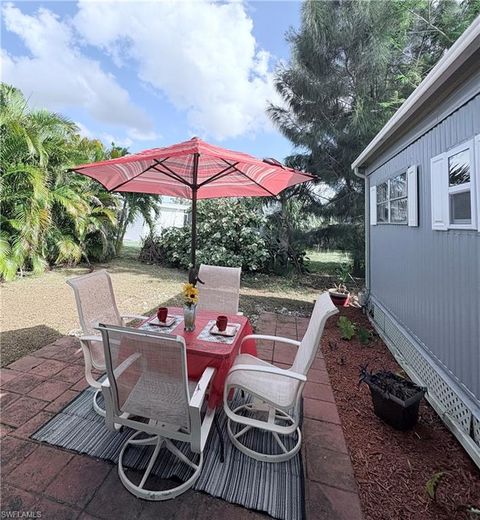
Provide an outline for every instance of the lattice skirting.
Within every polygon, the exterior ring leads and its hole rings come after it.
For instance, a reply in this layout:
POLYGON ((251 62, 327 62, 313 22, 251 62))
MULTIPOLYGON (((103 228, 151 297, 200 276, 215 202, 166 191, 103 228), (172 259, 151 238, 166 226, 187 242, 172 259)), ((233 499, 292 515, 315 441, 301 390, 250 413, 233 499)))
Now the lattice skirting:
POLYGON ((373 325, 401 366, 415 382, 428 388, 428 393, 426 397, 447 426, 457 438, 478 466, 480 467, 480 417, 478 411, 470 404, 472 399, 463 395, 461 390, 456 383, 443 374, 421 346, 398 325, 391 315, 371 297, 368 307, 368 316, 373 325))

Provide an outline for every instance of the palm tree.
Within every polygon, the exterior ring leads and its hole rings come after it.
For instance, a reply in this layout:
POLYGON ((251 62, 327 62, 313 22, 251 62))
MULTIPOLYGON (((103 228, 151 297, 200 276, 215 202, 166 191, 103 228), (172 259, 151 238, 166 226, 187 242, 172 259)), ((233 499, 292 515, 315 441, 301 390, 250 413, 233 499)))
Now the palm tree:
POLYGON ((2 208, 0 220, 0 277, 9 280, 25 270, 42 271, 51 263, 76 263, 83 257, 88 259, 86 246, 89 235, 99 235, 100 243, 106 243, 105 235, 113 232, 116 219, 117 200, 91 180, 70 174, 65 174, 65 169, 74 164, 104 157, 105 152, 100 142, 81 139, 75 124, 63 116, 43 110, 30 110, 25 99, 19 90, 1 83, 0 90, 0 133, 2 144, 0 155, 0 164, 2 175, 0 185, 0 199, 2 208))
MULTIPOLYGON (((121 197, 120 208, 118 215, 118 221, 117 230, 115 238, 115 254, 119 255, 121 252, 126 231, 129 225, 133 223, 138 216, 142 216, 149 228, 150 235, 153 235, 155 231, 155 220, 160 216, 160 204, 161 198, 155 195, 136 193, 118 193, 119 197, 121 197)), ((124 156, 128 154, 128 148, 117 146, 112 142, 111 149, 107 152, 107 156, 112 159, 124 156)))
POLYGON ((115 251, 118 256, 121 252, 125 235, 128 226, 133 223, 138 216, 142 216, 149 228, 150 235, 153 235, 155 230, 155 221, 158 217, 160 213, 160 197, 153 195, 133 193, 121 193, 122 203, 118 218, 118 224, 115 245, 115 251))

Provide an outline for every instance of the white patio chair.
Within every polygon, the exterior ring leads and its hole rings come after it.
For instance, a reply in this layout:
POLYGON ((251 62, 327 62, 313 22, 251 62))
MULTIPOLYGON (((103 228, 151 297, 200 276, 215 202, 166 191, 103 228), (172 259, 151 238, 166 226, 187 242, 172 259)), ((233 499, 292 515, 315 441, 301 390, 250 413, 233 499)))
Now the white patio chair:
POLYGON ((240 451, 255 459, 268 462, 280 462, 290 459, 299 451, 301 444, 301 434, 299 426, 300 412, 300 401, 304 385, 307 380, 307 373, 316 355, 325 324, 327 319, 339 311, 332 302, 329 293, 325 291, 317 300, 306 332, 301 342, 281 337, 254 334, 245 337, 242 342, 252 339, 269 340, 298 347, 296 357, 290 369, 282 369, 248 354, 239 354, 230 370, 226 380, 224 392, 224 409, 228 418, 227 431, 232 442, 240 451), (249 447, 239 439, 253 428, 258 428, 271 434, 280 448, 279 454, 261 453, 249 447), (239 389, 253 397, 253 401, 231 409, 228 400, 231 389, 239 389), (296 434, 297 439, 293 448, 288 449, 279 436, 296 434), (231 426, 235 422, 235 431, 231 426))
POLYGON ((199 290, 198 305, 198 310, 217 311, 223 314, 238 314, 240 287, 241 267, 231 267, 213 266, 202 264, 200 266, 198 277, 204 284, 199 283, 197 286, 199 290))
POLYGON ((110 276, 106 270, 99 270, 91 273, 67 280, 67 284, 71 286, 74 292, 82 334, 79 338, 84 357, 86 379, 89 385, 96 390, 93 399, 93 408, 100 416, 105 416, 105 410, 96 402, 101 390, 101 383, 96 380, 92 373, 92 368, 101 371, 106 370, 102 341, 101 337, 95 329, 99 323, 106 323, 118 325, 123 325, 127 322, 136 319, 147 319, 143 315, 120 315, 116 303, 110 276))
POLYGON ((154 501, 171 499, 188 490, 197 480, 203 464, 203 451, 216 411, 207 407, 202 419, 202 405, 216 369, 208 367, 198 382, 189 382, 187 376, 186 347, 183 337, 119 327, 100 325, 104 345, 107 371, 107 380, 101 384, 106 406, 106 425, 113 430, 117 424, 129 427, 137 431, 124 443, 119 456, 118 465, 119 477, 125 487, 137 497, 154 501), (185 482, 174 488, 158 490, 146 489, 145 485, 163 446, 193 470, 192 476, 185 482), (126 449, 137 446, 155 446, 140 482, 136 483, 126 474, 123 463, 126 449), (197 461, 191 460, 174 445, 172 440, 189 443, 191 452, 200 455, 197 461))

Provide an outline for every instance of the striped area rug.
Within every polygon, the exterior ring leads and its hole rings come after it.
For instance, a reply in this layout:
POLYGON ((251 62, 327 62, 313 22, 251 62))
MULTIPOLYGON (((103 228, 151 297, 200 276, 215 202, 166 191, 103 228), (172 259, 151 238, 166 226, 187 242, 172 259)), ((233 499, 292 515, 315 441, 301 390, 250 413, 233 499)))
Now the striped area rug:
MULTIPOLYGON (((212 426, 204 453, 204 463, 201 474, 193 488, 229 502, 254 510, 264 512, 275 518, 282 520, 303 520, 305 516, 304 509, 304 478, 302 462, 300 453, 288 461, 281 463, 267 463, 254 460, 238 451, 230 442, 226 428, 226 416, 222 410, 217 412, 225 446, 225 463, 220 462, 220 443, 216 429, 212 426)), ((124 428, 119 432, 111 432, 104 427, 104 419, 95 413, 92 408, 93 389, 88 388, 78 396, 53 418, 32 435, 33 439, 111 462, 116 464, 122 445, 133 432, 130 428, 124 428)), ((158 458, 152 473, 162 479, 176 479, 185 480, 192 474, 187 466, 171 455, 168 450, 164 450, 158 458)), ((263 452, 277 453, 278 447, 269 434, 254 429, 244 435, 244 443, 263 452)), ((124 465, 137 471, 145 468, 154 447, 130 447, 124 458, 124 465)), ((176 442, 177 446, 188 456, 192 456, 187 444, 176 442)), ((233 407, 242 404, 246 401, 237 393, 233 407)), ((285 445, 289 448, 289 437, 284 437, 285 445)))

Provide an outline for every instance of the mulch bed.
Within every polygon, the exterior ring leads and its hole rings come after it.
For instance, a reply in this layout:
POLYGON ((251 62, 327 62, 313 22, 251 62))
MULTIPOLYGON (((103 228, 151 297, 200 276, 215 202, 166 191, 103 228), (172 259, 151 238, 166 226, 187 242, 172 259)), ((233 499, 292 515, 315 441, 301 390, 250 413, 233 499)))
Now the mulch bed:
MULTIPOLYGON (((471 511, 473 507, 480 510, 480 472, 455 438, 444 425, 439 417, 425 400, 421 403, 419 422, 412 431, 399 432, 384 423, 374 415, 369 388, 365 385, 358 386, 359 366, 367 364, 370 371, 387 370, 405 375, 381 339, 375 334, 367 345, 361 344, 356 335, 351 341, 342 340, 335 315, 328 323, 322 344, 326 363, 359 489, 359 495, 366 520, 449 520, 458 519, 479 520, 480 515, 471 511), (436 489, 436 496, 434 500, 427 495, 427 482, 438 472, 443 472, 436 489)), ((373 331, 366 316, 357 308, 342 308, 341 313, 357 325, 373 331)))

